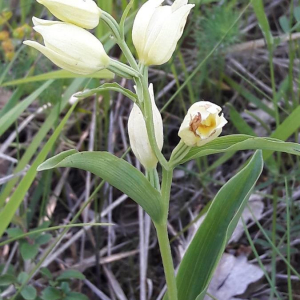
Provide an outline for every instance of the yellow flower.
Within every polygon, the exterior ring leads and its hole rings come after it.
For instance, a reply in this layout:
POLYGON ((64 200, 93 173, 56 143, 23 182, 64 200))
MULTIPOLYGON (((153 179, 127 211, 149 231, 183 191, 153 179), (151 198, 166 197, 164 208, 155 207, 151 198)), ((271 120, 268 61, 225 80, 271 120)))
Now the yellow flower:
POLYGON ((1 31, 0 32, 0 41, 3 41, 8 39, 9 37, 9 32, 5 30, 1 31))
POLYGON ((44 40, 45 46, 42 45, 34 41, 24 41, 24 44, 28 45, 40 51, 56 65, 64 69, 77 74, 87 75, 108 67, 110 60, 101 43, 94 35, 80 27, 70 24, 57 21, 47 21, 33 17, 34 26, 34 30, 41 34, 44 40))
MULTIPOLYGON (((139 107, 135 103, 130 114, 128 122, 128 129, 130 144, 133 152, 142 165, 148 170, 153 169, 156 167, 158 161, 156 157, 151 148, 147 132, 145 121, 142 113, 139 107)), ((163 146, 163 124, 161 115, 155 103, 154 97, 153 86, 154 85, 150 84, 149 89, 152 105, 154 126, 155 132, 156 141, 159 148, 161 150, 163 146)))
POLYGON ((14 46, 11 39, 8 39, 4 40, 1 44, 2 48, 4 52, 10 52, 14 51, 14 46))
POLYGON ((221 111, 220 107, 210 102, 204 101, 200 101, 192 105, 188 111, 180 127, 178 135, 186 145, 191 146, 201 146, 209 142, 218 137, 221 133, 224 126, 227 122, 223 115, 219 115, 221 111))
POLYGON ((61 20, 87 29, 92 29, 98 26, 100 18, 102 11, 96 4, 93 0, 38 0, 36 1, 48 8, 51 13, 56 17, 61 20))
POLYGON ((23 39, 25 35, 31 32, 31 27, 27 24, 25 24, 21 26, 15 29, 14 29, 13 33, 13 37, 19 39, 23 39))
POLYGON ((166 63, 171 57, 176 47, 178 41, 182 35, 183 31, 189 12, 195 6, 191 4, 187 4, 189 0, 175 0, 172 6, 163 6, 161 5, 164 0, 148 0, 141 8, 138 12, 134 22, 132 34, 133 42, 137 51, 140 62, 145 65, 160 65, 166 63))

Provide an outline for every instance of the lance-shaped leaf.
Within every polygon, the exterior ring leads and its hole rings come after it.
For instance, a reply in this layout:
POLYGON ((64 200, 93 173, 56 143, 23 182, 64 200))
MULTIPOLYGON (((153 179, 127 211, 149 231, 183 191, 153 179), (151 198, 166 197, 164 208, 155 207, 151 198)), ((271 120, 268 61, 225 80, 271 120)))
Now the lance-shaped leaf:
POLYGON ((106 83, 97 88, 76 93, 74 96, 80 98, 85 98, 91 96, 95 94, 100 94, 106 91, 115 91, 121 93, 125 96, 132 100, 134 103, 138 102, 138 99, 136 94, 129 90, 123 87, 117 83, 106 83))
MULTIPOLYGON (((204 220, 193 239, 180 265, 176 280, 178 289, 178 300, 203 300, 210 281, 223 253, 227 243, 235 228, 252 190, 262 171, 263 166, 262 151, 257 151, 247 165, 224 185, 218 193, 212 203, 204 220)), ((165 297, 164 299, 172 300, 165 297)))
POLYGON ((247 135, 238 134, 236 135, 231 135, 220 137, 205 145, 200 147, 193 147, 183 159, 180 163, 183 163, 192 159, 213 154, 238 151, 243 150, 259 150, 257 149, 284 152, 296 155, 300 155, 300 145, 295 143, 288 142, 284 142, 280 140, 272 138, 259 137, 255 137, 247 135))
POLYGON ((147 212, 154 222, 158 223, 161 221, 163 214, 163 207, 160 193, 152 187, 150 183, 141 172, 125 161, 107 152, 81 152, 79 153, 74 150, 68 150, 70 151, 63 152, 49 159, 38 167, 38 171, 46 170, 58 167, 71 167, 86 170, 100 177, 127 195, 141 206, 147 212))
POLYGON ((72 73, 66 70, 51 71, 51 72, 41 74, 24 78, 18 79, 11 81, 3 83, 2 86, 6 86, 19 85, 28 83, 33 82, 44 81, 52 79, 57 80, 57 79, 76 78, 87 78, 108 79, 113 79, 114 77, 114 73, 106 69, 104 69, 92 74, 86 75, 88 76, 72 73))

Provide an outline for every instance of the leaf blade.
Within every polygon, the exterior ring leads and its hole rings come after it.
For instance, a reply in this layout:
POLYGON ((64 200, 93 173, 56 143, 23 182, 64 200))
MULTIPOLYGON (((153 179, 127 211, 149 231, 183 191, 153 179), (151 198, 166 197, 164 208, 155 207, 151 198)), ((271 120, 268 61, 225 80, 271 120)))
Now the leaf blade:
POLYGON ((143 207, 145 211, 149 214, 152 220, 159 223, 163 215, 163 208, 160 193, 152 187, 150 183, 142 173, 124 160, 116 157, 108 152, 83 152, 72 154, 72 151, 69 151, 69 156, 65 157, 66 154, 62 153, 46 161, 38 167, 39 171, 51 169, 57 167, 72 167, 82 169, 90 172, 100 177, 127 195, 136 202, 143 207), (59 163, 58 161, 58 157, 63 158, 59 163))
POLYGON ((220 153, 225 153, 234 151, 249 150, 266 150, 284 152, 296 155, 300 155, 300 145, 296 143, 284 142, 282 140, 271 138, 265 138, 249 136, 250 135, 235 134, 237 135, 229 135, 217 138, 213 141, 201 147, 193 147, 180 163, 183 163, 196 158, 209 155, 220 153))
POLYGON ((207 288, 217 264, 234 229, 253 188, 262 171, 263 166, 262 151, 256 151, 248 165, 226 183, 219 192, 211 205, 204 221, 198 230, 187 251, 182 261, 177 275, 178 297, 179 300, 202 300, 205 295, 207 288))
POLYGON ((90 75, 86 76, 75 74, 65 70, 52 71, 47 73, 37 75, 24 78, 18 79, 12 81, 6 82, 1 85, 4 87, 8 86, 19 85, 34 82, 50 80, 74 78, 87 78, 108 79, 113 79, 115 74, 108 70, 104 69, 104 70, 99 71, 90 75))

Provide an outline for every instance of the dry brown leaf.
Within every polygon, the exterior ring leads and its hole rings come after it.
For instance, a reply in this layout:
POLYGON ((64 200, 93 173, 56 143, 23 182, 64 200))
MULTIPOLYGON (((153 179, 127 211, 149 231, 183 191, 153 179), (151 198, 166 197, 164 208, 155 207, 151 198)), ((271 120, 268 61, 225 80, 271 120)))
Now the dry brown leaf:
MULTIPOLYGON (((220 262, 216 270, 213 278, 208 289, 208 293, 212 295, 219 300, 238 300, 238 298, 232 298, 235 296, 243 294, 247 289, 250 284, 256 282, 261 279, 263 275, 263 271, 258 267, 249 263, 248 262, 246 256, 242 256, 236 257, 230 254, 225 253, 222 257, 220 262)), ((211 297, 207 296, 203 300, 211 300, 211 297)))

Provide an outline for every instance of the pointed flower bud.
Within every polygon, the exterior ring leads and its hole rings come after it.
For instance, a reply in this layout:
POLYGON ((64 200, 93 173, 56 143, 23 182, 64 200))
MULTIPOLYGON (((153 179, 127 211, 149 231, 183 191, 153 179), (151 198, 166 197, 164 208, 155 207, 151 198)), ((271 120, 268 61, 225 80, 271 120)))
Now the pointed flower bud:
POLYGON ((132 34, 133 42, 137 51, 140 62, 145 65, 160 65, 166 63, 171 57, 176 47, 178 41, 182 35, 184 27, 186 23, 187 17, 190 11, 195 6, 192 4, 187 4, 189 0, 175 0, 172 6, 160 6, 164 0, 149 0, 140 9, 137 14, 134 22, 132 34))
MULTIPOLYGON (((148 170, 152 169, 156 167, 158 161, 156 157, 151 148, 147 132, 145 121, 142 113, 139 107, 135 103, 129 116, 128 125, 128 129, 130 144, 133 152, 142 165, 148 170)), ((160 150, 162 149, 163 145, 163 124, 161 115, 155 103, 154 97, 153 86, 151 83, 149 86, 149 90, 151 98, 153 114, 153 118, 155 133, 157 144, 160 150)))
POLYGON ((193 104, 188 111, 180 127, 178 135, 186 145, 191 146, 201 146, 211 141, 219 136, 222 132, 222 128, 227 122, 222 113, 220 117, 221 108, 213 103, 205 101, 201 101, 193 104))
POLYGON ((61 68, 77 74, 87 75, 108 67, 110 60, 101 43, 96 37, 89 32, 81 28, 74 25, 57 21, 48 21, 40 19, 34 17, 33 20, 34 25, 34 30, 41 34, 43 37, 45 46, 42 45, 34 41, 24 41, 24 44, 28 45, 40 51, 55 64, 61 68))
POLYGON ((45 6, 54 16, 61 20, 65 22, 71 23, 80 27, 88 29, 92 29, 98 26, 100 18, 102 11, 96 4, 93 0, 38 0, 36 1, 45 6))

